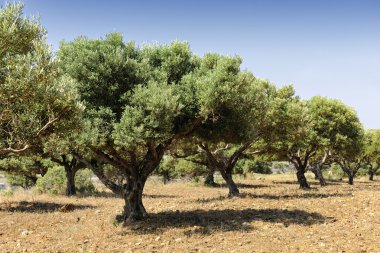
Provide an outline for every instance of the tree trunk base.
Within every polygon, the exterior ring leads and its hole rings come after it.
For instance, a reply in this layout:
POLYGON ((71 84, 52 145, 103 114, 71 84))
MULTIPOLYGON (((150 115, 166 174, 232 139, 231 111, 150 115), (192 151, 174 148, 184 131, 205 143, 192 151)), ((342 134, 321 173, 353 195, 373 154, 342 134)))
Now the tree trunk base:
POLYGON ((310 189, 310 185, 308 184, 307 180, 303 171, 297 171, 297 176, 298 182, 300 185, 300 189, 307 190, 305 189, 310 189))

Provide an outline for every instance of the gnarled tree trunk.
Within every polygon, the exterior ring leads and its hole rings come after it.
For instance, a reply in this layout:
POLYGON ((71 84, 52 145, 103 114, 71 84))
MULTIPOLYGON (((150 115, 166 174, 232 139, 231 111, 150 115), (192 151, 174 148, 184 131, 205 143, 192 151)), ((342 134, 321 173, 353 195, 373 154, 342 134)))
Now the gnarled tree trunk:
POLYGON ((237 150, 229 157, 228 157, 223 154, 218 154, 218 152, 211 153, 207 145, 201 144, 199 145, 206 155, 207 159, 208 166, 210 170, 218 170, 221 174, 226 183, 229 190, 228 196, 231 197, 239 195, 239 191, 237 186, 232 177, 233 168, 234 168, 237 162, 242 155, 244 151, 252 145, 250 143, 246 143, 237 150))
POLYGON ((226 183, 229 190, 229 192, 228 196, 231 197, 238 196, 239 194, 240 193, 238 188, 232 177, 232 173, 226 173, 221 170, 221 174, 226 183))
POLYGON ((142 199, 143 191, 146 179, 140 177, 136 179, 128 179, 128 184, 124 185, 123 192, 123 196, 125 203, 123 215, 124 222, 131 222, 135 221, 140 220, 148 216, 143 204, 142 199))
POLYGON ((310 185, 309 185, 305 176, 305 169, 301 167, 296 167, 297 171, 296 173, 298 182, 300 186, 301 189, 309 189, 310 187, 310 185))
POLYGON ((318 179, 320 183, 321 187, 322 186, 328 185, 327 184, 324 178, 322 171, 322 166, 324 165, 318 164, 313 167, 312 171, 315 175, 316 179, 318 179))

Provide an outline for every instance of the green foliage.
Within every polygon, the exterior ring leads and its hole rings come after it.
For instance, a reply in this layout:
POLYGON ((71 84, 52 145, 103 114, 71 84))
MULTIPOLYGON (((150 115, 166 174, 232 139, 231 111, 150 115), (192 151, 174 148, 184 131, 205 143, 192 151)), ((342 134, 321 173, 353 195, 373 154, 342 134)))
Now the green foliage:
POLYGON ((83 107, 78 101, 75 82, 70 78, 58 75, 58 69, 49 47, 45 44, 45 30, 40 25, 38 20, 22 17, 23 5, 16 3, 6 5, 0 9, 0 125, 0 156, 25 152, 32 147, 37 147, 50 133, 62 132, 75 126, 71 119, 79 116, 83 107))
MULTIPOLYGON (((66 191, 66 182, 67 184, 66 174, 64 168, 60 166, 56 166, 49 169, 47 173, 42 177, 38 179, 35 189, 36 193, 46 193, 54 195, 64 195, 66 191)), ((76 186, 77 191, 83 193, 90 193, 95 191, 94 185, 92 184, 91 179, 92 173, 87 169, 79 170, 76 174, 75 178, 76 186)))
POLYGON ((208 170, 205 166, 188 161, 187 161, 184 159, 178 159, 175 168, 177 173, 182 176, 190 175, 193 177, 197 176, 204 175, 208 170))
POLYGON ((289 159, 294 162, 297 157, 302 161, 308 162, 310 158, 323 156, 325 151, 334 154, 345 154, 349 156, 358 151, 363 134, 363 128, 355 111, 338 100, 321 97, 314 97, 308 101, 303 101, 293 95, 290 88, 285 88, 284 92, 280 89, 272 108, 274 115, 278 115, 278 117, 272 117, 274 120, 273 127, 277 140, 272 147, 279 159, 289 159))
POLYGON ((91 178, 93 174, 90 169, 82 169, 77 172, 75 178, 76 186, 76 190, 80 193, 93 193, 96 191, 94 186, 91 180, 91 178))
POLYGON ((164 176, 164 181, 167 180, 169 180, 178 176, 178 172, 176 170, 176 165, 178 161, 173 158, 174 157, 168 156, 164 156, 159 166, 155 171, 155 174, 159 175, 164 176))
POLYGON ((332 180, 339 180, 345 177, 346 176, 344 172, 338 164, 334 163, 330 166, 330 167, 328 171, 326 173, 326 178, 332 180))
POLYGON ((234 170, 235 173, 239 174, 254 173, 266 174, 270 174, 272 173, 270 165, 270 163, 268 162, 258 160, 250 159, 240 159, 237 164, 234 170))
POLYGON ((37 178, 35 177, 23 175, 11 174, 5 173, 5 176, 8 184, 12 186, 21 187, 25 189, 29 189, 35 185, 36 183, 37 178))

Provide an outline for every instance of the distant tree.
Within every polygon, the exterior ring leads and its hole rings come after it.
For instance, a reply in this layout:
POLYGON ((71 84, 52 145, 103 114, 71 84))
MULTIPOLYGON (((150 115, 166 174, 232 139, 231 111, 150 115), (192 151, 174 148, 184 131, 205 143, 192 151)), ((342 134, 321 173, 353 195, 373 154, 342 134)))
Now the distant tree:
POLYGON ((354 182, 354 179, 360 168, 364 168, 367 163, 367 159, 365 151, 366 140, 365 135, 364 129, 361 125, 357 125, 356 128, 352 128, 353 138, 345 138, 345 148, 336 153, 332 156, 334 160, 341 168, 348 177, 348 183, 353 186, 354 182))
POLYGON ((364 149, 365 147, 366 166, 368 170, 369 181, 373 181, 374 180, 374 176, 380 169, 380 129, 375 129, 377 130, 367 130, 365 134, 365 136, 366 140, 364 149))
POLYGON ((59 133, 53 134, 48 137, 45 142, 42 150, 40 150, 41 156, 47 159, 49 159, 57 165, 64 167, 66 178, 66 196, 71 196, 76 195, 76 191, 75 178, 77 172, 82 169, 87 168, 84 162, 77 158, 86 154, 84 143, 82 140, 83 131, 84 129, 82 125, 83 119, 77 118, 77 127, 72 129, 68 131, 63 135, 59 133))
POLYGON ((313 160, 316 165, 317 172, 322 186, 326 183, 320 170, 328 158, 331 153, 338 154, 346 152, 351 148, 351 144, 361 136, 362 126, 357 116, 355 111, 338 100, 330 99, 322 97, 314 97, 308 101, 303 101, 296 97, 292 97, 292 92, 290 89, 287 98, 275 105, 274 108, 280 115, 276 119, 279 140, 274 144, 273 149, 280 159, 287 159, 294 164, 297 171, 297 178, 301 188, 308 188, 310 187, 304 175, 308 167, 313 160))
POLYGON ((46 137, 55 132, 61 132, 72 127, 72 121, 68 119, 81 113, 82 106, 78 101, 75 84, 70 78, 59 76, 56 63, 49 48, 45 42, 46 33, 37 20, 28 18, 22 16, 23 5, 19 3, 13 3, 0 8, 0 160, 13 155, 25 154, 35 147, 40 145, 46 137))
POLYGON ((158 168, 155 173, 162 176, 163 178, 163 183, 165 184, 172 180, 172 178, 176 177, 177 176, 176 165, 176 161, 172 156, 164 155, 164 156, 158 168))

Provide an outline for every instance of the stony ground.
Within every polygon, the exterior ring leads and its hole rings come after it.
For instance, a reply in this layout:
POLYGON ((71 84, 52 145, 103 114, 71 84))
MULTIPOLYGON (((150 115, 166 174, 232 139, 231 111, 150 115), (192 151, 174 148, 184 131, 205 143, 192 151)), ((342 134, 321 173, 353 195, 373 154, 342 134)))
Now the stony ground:
POLYGON ((148 182, 145 193, 144 203, 150 215, 149 219, 127 227, 117 226, 114 222, 114 218, 122 209, 123 201, 106 193, 96 197, 65 198, 27 193, 17 193, 12 196, 0 195, 0 252, 320 252, 380 252, 380 182, 359 181, 352 187, 343 182, 335 182, 321 189, 314 181, 312 190, 306 191, 299 190, 292 177, 269 176, 264 178, 239 181, 242 196, 230 199, 225 197, 227 192, 225 188, 210 188, 179 182, 164 185, 155 181, 148 182))

